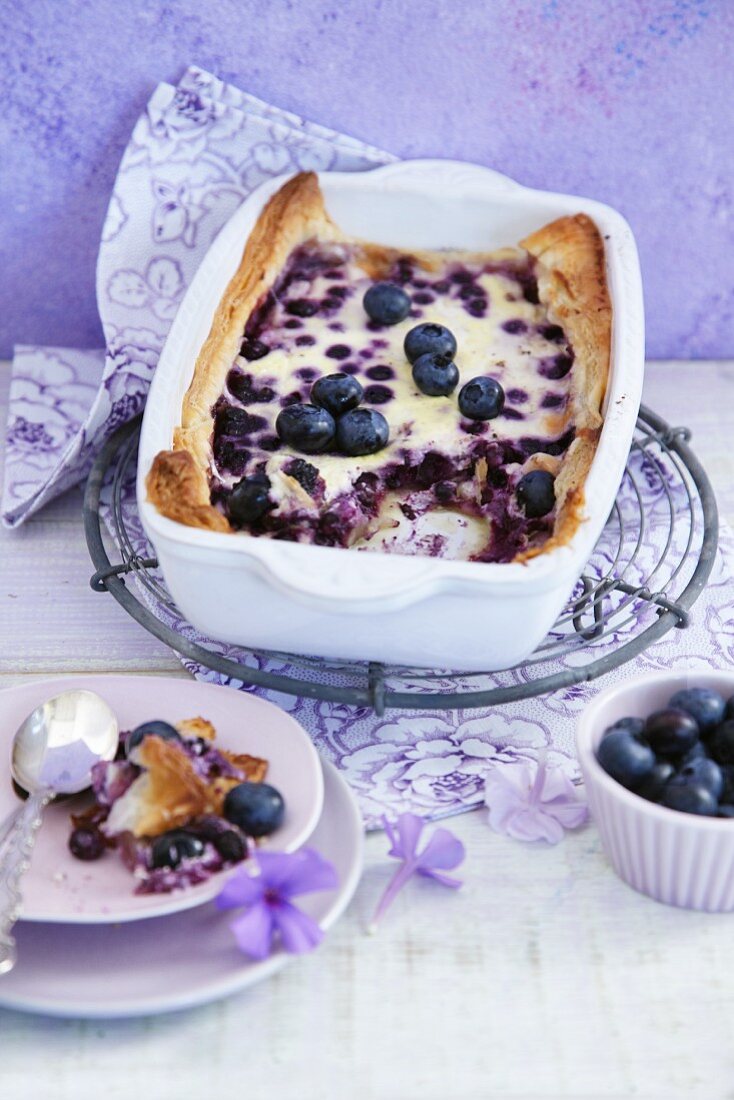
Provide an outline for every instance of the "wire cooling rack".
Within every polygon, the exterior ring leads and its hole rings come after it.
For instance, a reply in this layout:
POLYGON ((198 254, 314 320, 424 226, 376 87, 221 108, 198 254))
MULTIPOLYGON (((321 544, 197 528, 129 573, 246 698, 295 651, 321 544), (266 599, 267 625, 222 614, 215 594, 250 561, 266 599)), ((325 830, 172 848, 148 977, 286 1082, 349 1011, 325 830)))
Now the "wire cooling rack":
POLYGON ((671 427, 649 408, 642 407, 620 491, 602 535, 570 599, 547 638, 525 663, 500 673, 417 669, 370 662, 339 662, 299 655, 240 649, 202 640, 183 618, 167 590, 151 547, 145 541, 133 497, 140 419, 116 431, 99 455, 89 476, 83 505, 86 540, 96 570, 90 582, 96 592, 109 592, 137 622, 187 660, 203 665, 245 684, 291 694, 373 708, 379 715, 387 708, 464 709, 497 705, 547 693, 595 678, 632 659, 672 629, 687 627, 690 611, 710 576, 718 543, 718 513, 711 484, 689 444, 688 428, 671 427), (103 540, 101 509, 106 511, 120 561, 111 561, 103 540))

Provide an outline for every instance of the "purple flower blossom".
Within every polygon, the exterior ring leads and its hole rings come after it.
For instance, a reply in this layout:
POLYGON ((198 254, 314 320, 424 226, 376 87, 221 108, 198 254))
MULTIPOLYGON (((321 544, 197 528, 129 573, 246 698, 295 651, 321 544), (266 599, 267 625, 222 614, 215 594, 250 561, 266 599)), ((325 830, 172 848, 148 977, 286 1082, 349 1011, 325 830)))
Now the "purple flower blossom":
POLYGON ((485 802, 489 809, 489 824, 496 831, 517 839, 529 841, 544 840, 554 845, 563 838, 564 830, 577 828, 588 819, 588 810, 568 776, 559 767, 549 768, 547 764, 547 750, 542 750, 536 763, 529 762, 495 765, 489 773, 485 783, 485 802))
POLYGON ((402 813, 393 825, 383 816, 383 824, 391 845, 387 855, 403 861, 384 891, 374 915, 369 931, 374 931, 380 919, 404 884, 416 873, 452 888, 460 888, 462 881, 444 873, 461 865, 465 855, 464 845, 447 829, 442 827, 436 829, 420 852, 418 846, 426 823, 413 813, 402 813))
POLYGON ((313 849, 306 848, 292 854, 260 852, 254 858, 260 873, 254 876, 243 866, 229 879, 216 899, 217 907, 222 910, 244 907, 246 911, 232 922, 231 927, 241 951, 256 960, 265 959, 271 953, 274 934, 278 933, 283 946, 288 952, 298 954, 310 951, 322 941, 323 933, 318 924, 290 901, 293 897, 317 891, 333 889, 339 884, 334 866, 313 849))

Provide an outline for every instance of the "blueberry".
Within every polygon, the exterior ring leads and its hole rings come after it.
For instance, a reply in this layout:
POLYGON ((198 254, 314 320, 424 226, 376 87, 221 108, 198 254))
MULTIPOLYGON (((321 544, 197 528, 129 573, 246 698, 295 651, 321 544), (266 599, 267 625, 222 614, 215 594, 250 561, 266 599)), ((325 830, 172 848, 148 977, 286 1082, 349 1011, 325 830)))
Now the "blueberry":
POLYGON ((156 837, 151 846, 150 861, 152 868, 168 867, 174 870, 184 858, 199 858, 204 853, 204 844, 201 838, 190 833, 180 830, 173 830, 156 837))
POLYGON ((154 720, 142 724, 135 728, 127 735, 125 743, 125 750, 128 757, 132 750, 140 744, 147 735, 154 735, 166 740, 181 740, 179 733, 173 726, 166 722, 158 720, 154 720))
POLYGON ((418 389, 423 393, 429 396, 449 396, 457 386, 459 379, 459 371, 452 359, 448 356, 429 352, 418 357, 413 364, 412 373, 413 379, 418 389))
POLYGON ((231 393, 244 405, 256 403, 269 403, 275 398, 275 391, 269 386, 257 387, 252 376, 233 367, 227 377, 227 385, 231 393))
POLYGON ((709 750, 714 760, 721 764, 734 764, 734 718, 723 721, 713 732, 708 739, 709 750))
POLYGON ((326 349, 324 354, 329 358, 337 360, 343 360, 348 358, 351 354, 351 349, 348 345, 342 344, 335 344, 326 349))
POLYGON ((244 339, 240 350, 240 354, 251 363, 257 359, 261 359, 270 352, 270 348, 260 340, 256 340, 244 339))
POLYGON ((321 377, 313 384, 310 395, 313 404, 325 409, 336 418, 357 406, 363 398, 363 388, 357 379, 347 374, 339 372, 321 377))
POLYGON ((541 408, 556 408, 566 403, 566 395, 556 394, 550 392, 545 394, 541 402, 541 408))
POLYGON ((549 472, 541 470, 534 470, 524 475, 518 482, 515 490, 517 500, 525 514, 529 518, 539 518, 551 512, 555 506, 554 477, 549 472))
POLYGON ((285 304, 285 311, 295 317, 304 318, 312 316, 318 312, 319 308, 318 302, 306 299, 295 299, 285 304))
POLYGON ((407 334, 404 341, 404 350, 407 358, 412 365, 421 356, 430 353, 448 356, 451 360, 457 351, 457 344, 454 335, 445 327, 436 323, 422 323, 411 329, 407 334))
POLYGON ((706 757, 697 757, 686 762, 671 780, 672 785, 681 786, 697 784, 707 788, 716 799, 721 797, 724 787, 724 777, 718 763, 706 757))
POLYGON ((673 708, 669 708, 653 712, 648 718, 645 725, 645 736, 652 749, 658 754, 664 756, 683 756, 694 744, 699 736, 699 728, 694 718, 685 711, 673 708))
POLYGON ((380 384, 368 385, 364 392, 364 401, 369 404, 374 405, 386 404, 393 399, 393 391, 387 386, 380 384))
POLYGON ((540 335, 550 342, 561 342, 566 338, 563 329, 558 325, 552 324, 548 324, 539 327, 538 331, 540 335))
POLYGON ((725 701, 719 693, 710 689, 695 687, 679 691, 673 695, 669 702, 668 706, 683 710, 690 714, 697 721, 701 734, 706 734, 724 719, 725 701))
POLYGON ((234 485, 227 504, 229 518, 237 525, 242 526, 253 522, 261 518, 269 509, 271 504, 268 494, 270 482, 266 475, 258 474, 248 477, 244 477, 234 485))
POLYGON ((724 719, 734 719, 734 695, 727 700, 725 707, 724 719))
POLYGON ((267 423, 265 419, 246 410, 235 406, 225 405, 216 411, 215 430, 218 435, 223 435, 239 437, 248 436, 266 427, 267 423))
POLYGON ((655 755, 650 747, 637 737, 624 728, 611 728, 604 736, 597 751, 597 758, 602 768, 613 778, 626 787, 633 788, 651 773, 656 763, 655 755))
POLYGON ((675 785, 670 783, 666 786, 660 801, 661 805, 681 812, 701 815, 716 816, 718 807, 716 799, 707 788, 699 784, 675 785))
POLYGON ((363 297, 363 306, 371 320, 383 325, 395 325, 407 317, 411 307, 410 299, 404 290, 395 284, 388 282, 378 282, 369 288, 363 297))
POLYGON ((623 728, 637 736, 641 735, 644 729, 645 723, 644 719, 628 716, 615 721, 609 729, 623 728))
POLYGON ((262 358, 269 353, 270 347, 258 340, 246 338, 241 345, 240 354, 249 361, 254 361, 262 358))
POLYGON ((240 862, 247 856, 247 848, 246 844, 238 832, 234 830, 228 830, 218 834, 214 840, 214 846, 221 857, 225 862, 236 863, 240 862))
POLYGON ((230 789, 225 797, 223 811, 225 818, 240 828, 246 834, 253 837, 269 835, 281 825, 285 812, 285 804, 280 792, 268 784, 262 783, 254 783, 246 781, 230 789))
POLYGON ((721 769, 724 781, 724 788, 721 797, 721 801, 729 803, 734 803, 734 765, 726 764, 720 764, 721 769))
POLYGON ((734 818, 734 805, 725 803, 718 806, 717 816, 723 818, 734 818))
POLYGON ((347 413, 338 420, 336 434, 338 448, 343 454, 354 456, 373 454, 380 450, 387 444, 389 437, 389 425, 384 416, 374 409, 358 408, 347 413))
POLYGON ((335 421, 328 411, 315 405, 301 403, 290 405, 282 409, 276 420, 276 432, 283 442, 295 449, 307 453, 319 453, 328 449, 333 442, 336 429, 335 421))
POLYGON ((659 801, 666 786, 676 772, 672 763, 668 761, 658 761, 645 778, 634 788, 634 792, 647 800, 655 802, 659 801))
POLYGON ((685 754, 681 759, 679 763, 680 769, 693 760, 703 758, 708 759, 710 758, 706 744, 702 741, 698 740, 693 745, 685 754))
POLYGON ((104 838, 99 830, 92 826, 77 826, 70 835, 68 845, 72 855, 76 858, 83 861, 92 861, 101 857, 106 847, 104 838))
POLYGON ((283 467, 283 471, 289 476, 295 479, 309 495, 313 497, 316 492, 320 475, 317 467, 303 459, 298 458, 290 461, 283 467))
POLYGON ((478 420, 489 420, 499 416, 504 407, 505 398, 504 391, 499 382, 492 378, 480 376, 471 380, 464 385, 459 393, 458 402, 461 413, 469 419, 478 420))

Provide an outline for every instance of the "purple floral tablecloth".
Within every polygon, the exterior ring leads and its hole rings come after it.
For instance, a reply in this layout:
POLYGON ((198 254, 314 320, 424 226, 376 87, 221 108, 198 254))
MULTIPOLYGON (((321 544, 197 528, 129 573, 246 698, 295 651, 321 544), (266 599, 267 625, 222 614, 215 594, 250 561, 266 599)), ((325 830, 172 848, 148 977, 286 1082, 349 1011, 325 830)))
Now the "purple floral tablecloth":
MULTIPOLYGON (((266 104, 196 68, 190 68, 176 87, 164 84, 156 89, 135 128, 121 163, 102 233, 96 294, 107 346, 103 351, 17 347, 12 370, 2 511, 4 524, 13 527, 85 476, 95 455, 114 429, 140 412, 166 335, 187 286, 215 235, 254 187, 270 177, 298 169, 366 170, 392 160, 391 155, 266 104)), ((536 759, 539 750, 548 748, 548 761, 578 778, 573 746, 574 719, 598 686, 583 683, 539 698, 492 708, 440 711, 420 706, 421 690, 465 690, 470 681, 448 672, 418 690, 415 710, 376 717, 370 710, 258 690, 292 713, 308 730, 320 751, 340 768, 358 795, 367 824, 377 825, 382 815, 411 810, 429 818, 447 815, 481 804, 487 771, 498 763, 536 759)), ((696 606, 689 629, 673 631, 638 660, 605 677, 605 683, 639 673, 642 668, 677 667, 690 671, 734 660, 734 611, 727 593, 731 582, 731 541, 726 531, 708 588, 696 606)), ((641 581, 660 552, 670 527, 666 485, 677 508, 688 508, 678 476, 664 463, 653 471, 650 458, 641 453, 632 459, 647 521, 639 556, 627 579, 641 581)), ((258 658, 209 640, 210 647, 258 667, 289 673, 288 660, 258 658)), ((192 628, 141 588, 140 595, 175 631, 201 641, 192 628)), ((530 667, 484 677, 481 687, 522 683, 535 675, 530 667)), ((124 503, 126 522, 140 551, 146 550, 130 485, 124 503)), ((611 528, 596 553, 591 573, 601 574, 612 558, 616 534, 611 528)), ((640 509, 630 483, 622 489, 619 506, 632 524, 640 509)), ((585 664, 589 657, 578 648, 557 661, 547 672, 585 664)), ((323 664, 314 673, 323 682, 346 683, 346 674, 323 664)), ((619 625, 594 652, 609 651, 626 636, 620 611, 619 625)), ((195 677, 227 683, 211 670, 188 664, 195 677)), ((678 592, 687 577, 685 568, 676 583, 678 592)), ((656 612, 652 606, 644 613, 652 622, 656 612)), ((672 549, 685 556, 684 543, 672 549)))

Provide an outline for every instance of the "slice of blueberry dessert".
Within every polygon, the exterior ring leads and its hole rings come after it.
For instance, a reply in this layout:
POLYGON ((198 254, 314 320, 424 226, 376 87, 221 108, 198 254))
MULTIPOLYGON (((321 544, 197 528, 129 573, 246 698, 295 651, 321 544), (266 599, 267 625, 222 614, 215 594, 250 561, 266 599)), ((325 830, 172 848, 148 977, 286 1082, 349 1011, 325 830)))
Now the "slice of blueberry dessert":
POLYGON ((96 764, 92 771, 94 804, 83 813, 73 816, 68 848, 77 859, 91 861, 101 858, 108 849, 116 849, 137 881, 136 894, 165 893, 205 881, 216 872, 243 861, 258 839, 275 831, 283 821, 285 806, 281 794, 265 781, 268 761, 245 754, 236 754, 214 746, 215 728, 204 719, 196 718, 173 725, 161 720, 149 721, 121 735, 118 753, 113 762, 96 764))
POLYGON ((286 183, 261 214, 196 365, 172 451, 158 454, 147 480, 149 496, 163 514, 185 523, 227 532, 359 549, 504 562, 522 560, 569 540, 583 516, 583 485, 598 439, 609 360, 611 310, 606 286, 603 243, 593 222, 583 215, 563 218, 527 237, 520 246, 484 253, 455 251, 405 252, 346 238, 326 213, 316 177, 307 172, 286 183))

